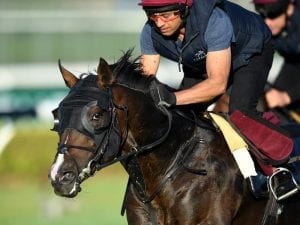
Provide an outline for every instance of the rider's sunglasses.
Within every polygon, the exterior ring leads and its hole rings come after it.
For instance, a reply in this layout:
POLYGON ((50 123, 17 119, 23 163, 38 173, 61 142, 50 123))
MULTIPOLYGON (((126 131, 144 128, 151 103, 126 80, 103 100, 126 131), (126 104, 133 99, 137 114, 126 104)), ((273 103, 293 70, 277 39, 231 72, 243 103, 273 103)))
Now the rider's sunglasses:
POLYGON ((157 21, 157 19, 161 19, 164 22, 168 22, 173 20, 179 17, 180 15, 180 10, 174 10, 176 11, 172 11, 157 13, 147 13, 148 18, 153 21, 157 21))

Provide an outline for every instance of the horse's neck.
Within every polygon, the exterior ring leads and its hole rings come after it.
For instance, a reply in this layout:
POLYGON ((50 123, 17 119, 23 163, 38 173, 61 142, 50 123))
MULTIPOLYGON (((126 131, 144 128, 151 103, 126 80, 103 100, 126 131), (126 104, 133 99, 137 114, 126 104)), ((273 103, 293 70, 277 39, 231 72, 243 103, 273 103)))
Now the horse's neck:
MULTIPOLYGON (((160 145, 148 150, 141 155, 136 157, 132 157, 124 164, 123 164, 129 175, 131 183, 134 185, 136 192, 141 200, 146 201, 151 201, 165 184, 169 178, 178 171, 181 167, 181 165, 186 153, 190 151, 192 146, 194 146, 193 141, 195 142, 195 138, 190 137, 189 139, 183 138, 183 136, 187 134, 187 130, 183 129, 183 133, 182 138, 177 136, 174 136, 174 131, 178 132, 179 129, 175 128, 169 135, 168 138, 163 141, 160 145)), ((128 146, 138 146, 137 140, 135 138, 133 133, 129 130, 127 141, 127 148, 132 149, 128 146)), ((140 146, 141 148, 144 146, 140 146)))
MULTIPOLYGON (((142 156, 138 158, 138 162, 142 172, 149 180, 149 183, 155 183, 155 179, 161 179, 160 177, 165 175, 169 171, 167 170, 172 170, 175 165, 180 162, 190 147, 194 146, 194 142, 198 142, 198 137, 195 136, 195 126, 187 122, 183 122, 178 123, 179 120, 175 119, 176 121, 173 120, 171 126, 172 128, 168 134, 167 138, 163 140, 158 146, 154 146, 153 148, 146 151, 142 156)), ((142 141, 145 144, 150 144, 158 140, 163 135, 165 135, 169 125, 166 121, 162 122, 157 121, 158 123, 156 124, 152 121, 153 128, 144 130, 145 133, 141 132, 138 136, 131 132, 128 139, 128 143, 135 144, 141 147, 138 141, 142 141), (151 138, 149 140, 149 136, 155 136, 155 139, 151 138)), ((164 120, 168 120, 165 117, 164 120)))
MULTIPOLYGON (((134 139, 136 140, 136 145, 141 146, 146 145, 154 141, 160 137, 163 132, 167 129, 168 125, 168 119, 153 103, 150 96, 147 95, 141 91, 129 88, 125 86, 119 84, 114 86, 113 91, 114 98, 117 105, 121 106, 125 106, 129 110, 127 115, 120 113, 118 119, 120 124, 123 120, 127 120, 129 131, 134 139)), ((123 127, 123 130, 128 129, 123 127)))

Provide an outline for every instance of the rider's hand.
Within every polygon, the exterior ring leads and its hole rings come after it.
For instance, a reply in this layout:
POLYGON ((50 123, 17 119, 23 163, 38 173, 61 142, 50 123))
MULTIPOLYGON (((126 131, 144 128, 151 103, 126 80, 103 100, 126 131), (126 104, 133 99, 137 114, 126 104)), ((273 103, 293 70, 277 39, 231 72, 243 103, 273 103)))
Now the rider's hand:
POLYGON ((291 100, 287 92, 277 90, 277 89, 272 88, 272 89, 268 91, 265 95, 265 97, 267 104, 269 108, 284 107, 290 104, 291 102, 291 100))
POLYGON ((150 85, 149 90, 150 88, 150 94, 155 104, 159 106, 163 106, 170 107, 176 105, 176 98, 175 94, 168 90, 167 86, 161 83, 156 79, 153 79, 153 80, 150 85))

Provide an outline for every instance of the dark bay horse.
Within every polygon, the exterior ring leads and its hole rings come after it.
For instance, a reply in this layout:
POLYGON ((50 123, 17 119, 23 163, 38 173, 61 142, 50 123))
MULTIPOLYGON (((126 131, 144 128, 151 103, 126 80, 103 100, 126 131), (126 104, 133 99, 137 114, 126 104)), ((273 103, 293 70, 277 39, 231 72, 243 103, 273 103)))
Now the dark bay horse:
POLYGON ((70 91, 53 112, 55 119, 55 125, 53 129, 59 133, 59 139, 58 150, 49 175, 53 187, 56 194, 67 197, 75 197, 81 189, 80 184, 86 179, 102 168, 120 161, 130 176, 124 202, 128 224, 133 225, 232 225, 260 225, 264 214, 266 200, 255 200, 247 190, 245 183, 221 133, 217 131, 205 117, 200 116, 197 122, 189 111, 184 109, 180 111, 156 106, 150 97, 148 86, 154 77, 143 77, 137 63, 130 61, 130 50, 115 64, 109 65, 105 60, 100 59, 96 74, 86 74, 78 78, 59 64, 63 78, 70 91))

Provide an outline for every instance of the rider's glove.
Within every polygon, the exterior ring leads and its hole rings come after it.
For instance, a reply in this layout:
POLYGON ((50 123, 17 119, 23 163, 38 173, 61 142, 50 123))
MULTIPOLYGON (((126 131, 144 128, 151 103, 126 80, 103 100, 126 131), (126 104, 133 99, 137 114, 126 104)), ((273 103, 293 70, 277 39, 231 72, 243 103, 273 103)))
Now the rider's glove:
POLYGON ((168 90, 168 86, 165 85, 161 83, 156 79, 153 79, 153 80, 150 85, 149 90, 150 88, 150 94, 154 102, 157 106, 164 106, 168 107, 175 106, 176 104, 176 98, 175 94, 168 90))

